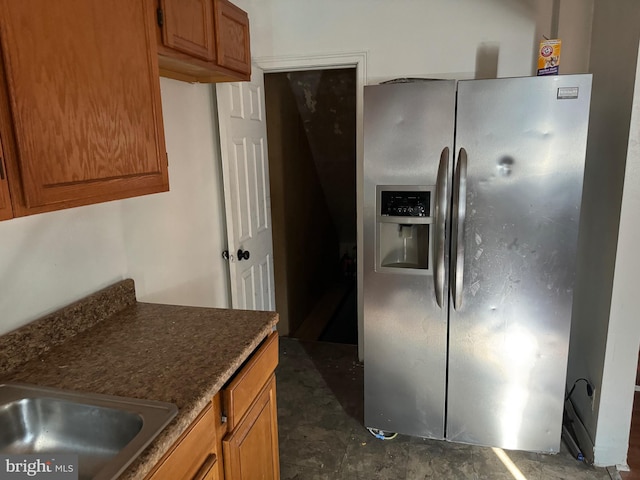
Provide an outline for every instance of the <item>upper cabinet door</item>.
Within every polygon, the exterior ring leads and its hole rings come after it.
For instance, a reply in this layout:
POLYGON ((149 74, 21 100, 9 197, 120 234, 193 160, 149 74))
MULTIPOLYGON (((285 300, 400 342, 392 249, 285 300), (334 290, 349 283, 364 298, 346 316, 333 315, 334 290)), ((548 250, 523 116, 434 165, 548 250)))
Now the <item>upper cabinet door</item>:
POLYGON ((162 27, 163 43, 167 46, 179 51, 207 61, 215 61, 215 43, 212 20, 213 16, 212 0, 160 0, 162 12, 162 27))
POLYGON ((154 21, 157 21, 156 36, 158 47, 160 75, 188 82, 209 82, 250 81, 251 63, 248 14, 226 0, 148 0, 159 9, 153 12, 154 21))
POLYGON ((218 65, 250 76, 251 70, 250 46, 249 31, 249 22, 247 13, 231 3, 227 0, 214 0, 217 59, 218 65))
POLYGON ((146 0, 0 0, 0 38, 5 77, 1 79, 0 108, 6 110, 12 126, 1 125, 1 134, 9 127, 13 153, 5 158, 17 216, 168 190, 168 180, 158 74, 154 6, 146 0))
POLYGON ((9 192, 7 176, 6 169, 4 163, 4 155, 2 147, 2 141, 0 137, 0 220, 5 220, 13 217, 9 192))

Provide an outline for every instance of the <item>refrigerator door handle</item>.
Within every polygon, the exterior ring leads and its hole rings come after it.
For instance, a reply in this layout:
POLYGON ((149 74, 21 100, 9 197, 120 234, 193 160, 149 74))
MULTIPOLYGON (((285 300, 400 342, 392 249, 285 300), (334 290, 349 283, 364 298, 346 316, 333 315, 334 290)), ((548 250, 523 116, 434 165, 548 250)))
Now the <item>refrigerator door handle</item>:
POLYGON ((453 241, 452 252, 454 257, 453 262, 452 288, 454 309, 460 309, 462 302, 464 271, 465 227, 466 203, 467 156, 466 149, 460 148, 458 155, 458 160, 455 172, 453 192, 453 241))
POLYGON ((442 309, 444 304, 445 260, 446 224, 448 206, 449 148, 445 147, 441 153, 437 176, 435 207, 435 241, 434 282, 435 294, 437 305, 442 309))

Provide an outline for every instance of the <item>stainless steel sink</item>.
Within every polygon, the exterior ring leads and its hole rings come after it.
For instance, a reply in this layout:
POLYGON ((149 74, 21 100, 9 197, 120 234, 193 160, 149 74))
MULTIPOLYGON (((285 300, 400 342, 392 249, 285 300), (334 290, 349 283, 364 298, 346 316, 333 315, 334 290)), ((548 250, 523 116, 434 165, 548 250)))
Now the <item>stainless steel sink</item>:
POLYGON ((25 384, 0 384, 0 454, 77 454, 79 459, 79 480, 92 479, 115 479, 142 451, 172 419, 177 413, 177 406, 168 403, 94 394, 87 394, 25 384))

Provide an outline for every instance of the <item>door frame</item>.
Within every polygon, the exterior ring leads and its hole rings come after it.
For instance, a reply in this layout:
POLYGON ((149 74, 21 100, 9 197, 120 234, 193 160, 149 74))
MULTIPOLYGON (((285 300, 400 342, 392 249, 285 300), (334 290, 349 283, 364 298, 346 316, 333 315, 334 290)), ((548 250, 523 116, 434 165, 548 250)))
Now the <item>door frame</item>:
MULTIPOLYGON (((363 178, 363 93, 367 78, 366 69, 367 51, 358 52, 327 54, 320 55, 261 57, 252 58, 252 61, 266 73, 287 72, 304 70, 337 69, 354 67, 356 71, 356 217, 357 245, 361 246, 363 242, 363 194, 362 190, 363 178)), ((358 356, 360 361, 364 360, 363 341, 363 297, 361 288, 363 273, 362 263, 363 259, 363 253, 361 248, 357 248, 357 270, 358 350, 358 356)))

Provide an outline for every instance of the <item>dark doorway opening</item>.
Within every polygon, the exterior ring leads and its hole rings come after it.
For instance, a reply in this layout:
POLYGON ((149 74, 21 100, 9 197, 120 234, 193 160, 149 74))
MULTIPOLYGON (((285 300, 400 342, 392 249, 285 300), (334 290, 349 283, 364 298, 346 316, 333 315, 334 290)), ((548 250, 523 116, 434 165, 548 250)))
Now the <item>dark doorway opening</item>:
POLYGON ((356 68, 329 69, 270 73, 265 74, 266 115, 269 144, 270 177, 276 302, 283 334, 303 339, 357 344, 356 229, 356 68))

